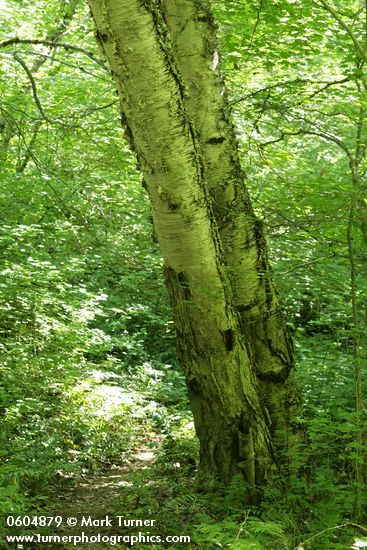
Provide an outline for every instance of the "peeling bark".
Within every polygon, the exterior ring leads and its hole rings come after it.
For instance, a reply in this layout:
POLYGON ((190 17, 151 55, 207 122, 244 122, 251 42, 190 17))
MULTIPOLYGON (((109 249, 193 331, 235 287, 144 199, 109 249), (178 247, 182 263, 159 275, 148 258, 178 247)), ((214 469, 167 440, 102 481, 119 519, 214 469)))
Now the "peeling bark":
MULTIPOLYGON (((189 89, 186 83, 191 77, 185 74, 176 58, 176 46, 172 47, 168 27, 173 37, 174 30, 167 25, 155 3, 136 0, 89 0, 97 29, 98 39, 110 66, 120 96, 123 115, 129 130, 129 142, 137 154, 151 203, 155 232, 165 260, 165 273, 176 325, 179 358, 184 368, 197 431, 201 446, 200 467, 202 479, 219 478, 227 483, 235 473, 241 472, 251 487, 268 482, 276 467, 269 429, 270 420, 261 398, 254 368, 254 350, 249 345, 248 312, 243 322, 238 313, 240 305, 247 312, 260 291, 259 258, 259 249, 254 244, 254 217, 246 195, 238 188, 243 185, 238 160, 232 160, 236 154, 234 135, 222 113, 217 127, 213 121, 199 122, 187 95, 195 84, 194 79, 189 89), (244 220, 241 244, 230 257, 230 231, 234 231, 233 240, 239 239, 240 216, 235 205, 237 199, 246 201, 246 210, 240 213, 244 220), (232 174, 228 182, 228 171, 213 179, 219 162, 225 162, 232 174), (245 281, 241 274, 243 269, 251 273, 245 281), (223 201, 218 215, 217 200, 223 201), (237 277, 241 292, 233 284, 237 277), (231 208, 227 223, 225 214, 231 208), (213 167, 211 173, 208 167, 211 162, 213 167)), ((221 93, 216 82, 211 81, 213 100, 221 93)), ((174 4, 191 7, 191 1, 174 4)))
POLYGON ((273 432, 282 432, 281 440, 285 436, 297 408, 292 347, 280 307, 277 292, 272 282, 267 254, 267 246, 262 224, 254 214, 244 182, 245 177, 241 169, 235 132, 229 116, 226 92, 221 74, 214 24, 207 0, 161 0, 160 4, 165 23, 170 34, 175 59, 185 85, 184 103, 195 130, 195 134, 204 163, 205 179, 211 197, 215 219, 218 226, 226 266, 232 289, 235 308, 239 314, 243 336, 249 345, 261 390, 261 396, 270 413, 273 432))

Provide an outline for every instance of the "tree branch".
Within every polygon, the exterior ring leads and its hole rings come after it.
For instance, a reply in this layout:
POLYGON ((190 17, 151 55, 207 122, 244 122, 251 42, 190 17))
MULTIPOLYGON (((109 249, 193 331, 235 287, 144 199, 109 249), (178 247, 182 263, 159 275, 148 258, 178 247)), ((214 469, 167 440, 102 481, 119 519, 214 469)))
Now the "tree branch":
POLYGON ((317 90, 308 97, 311 98, 320 93, 329 87, 336 85, 345 83, 351 80, 349 76, 342 79, 335 81, 315 81, 298 78, 289 81, 279 82, 265 87, 250 93, 245 96, 239 98, 229 102, 229 105, 234 105, 259 94, 263 92, 285 86, 300 84, 324 84, 326 85, 317 90))
POLYGON ((280 137, 269 141, 259 145, 263 148, 281 141, 288 136, 313 135, 334 143, 338 145, 346 154, 350 162, 354 162, 353 156, 347 145, 341 140, 335 136, 321 131, 305 130, 301 129, 294 132, 280 130, 280 137))
POLYGON ((31 84, 33 97, 37 107, 41 115, 44 120, 50 123, 52 123, 52 122, 44 111, 38 96, 36 84, 35 80, 30 70, 24 61, 15 54, 14 53, 14 58, 22 67, 26 73, 29 79, 31 84))
POLYGON ((24 44, 39 45, 50 46, 58 48, 62 48, 68 51, 82 53, 109 72, 109 70, 104 63, 100 61, 96 58, 95 53, 80 47, 70 44, 66 43, 62 43, 49 40, 35 39, 22 39, 18 37, 13 37, 0 43, 0 48, 4 48, 16 44, 24 44))
POLYGON ((19 162, 16 168, 16 172, 19 173, 23 173, 27 166, 32 156, 32 150, 37 138, 40 129, 42 125, 42 120, 41 122, 40 120, 36 122, 31 139, 28 145, 27 145, 23 135, 23 140, 25 144, 26 150, 22 161, 19 162))
MULTIPOLYGON (((48 54, 36 51, 30 52, 23 51, 20 53, 25 53, 29 55, 39 56, 44 62, 48 59, 52 60, 52 61, 75 69, 82 72, 82 73, 87 74, 92 76, 96 79, 103 80, 101 81, 112 83, 111 78, 106 78, 88 70, 81 66, 65 61, 64 59, 56 58, 48 54)), ((32 67, 32 71, 35 72, 33 68, 32 67)))
POLYGON ((324 8, 327 12, 328 11, 339 24, 347 33, 351 39, 354 45, 356 50, 362 59, 366 59, 366 53, 362 47, 360 43, 350 27, 343 19, 339 13, 325 0, 317 0, 324 8))
POLYGON ((310 265, 318 262, 324 259, 325 258, 316 258, 318 259, 311 260, 294 266, 288 270, 279 272, 282 275, 287 274, 301 268, 303 268, 310 265))

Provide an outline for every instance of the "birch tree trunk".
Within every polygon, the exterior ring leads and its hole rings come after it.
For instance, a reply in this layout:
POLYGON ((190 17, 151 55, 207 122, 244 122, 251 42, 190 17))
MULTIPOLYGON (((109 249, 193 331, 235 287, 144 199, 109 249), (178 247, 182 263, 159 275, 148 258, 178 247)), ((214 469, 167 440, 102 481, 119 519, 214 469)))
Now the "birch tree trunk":
POLYGON ((242 333, 251 353, 251 358, 260 386, 261 398, 269 410, 271 421, 271 430, 280 442, 285 438, 297 408, 297 395, 295 390, 293 356, 291 343, 282 314, 277 293, 271 278, 267 253, 267 246, 261 221, 254 214, 244 182, 245 177, 241 169, 238 153, 238 146, 233 126, 230 121, 225 87, 221 75, 214 23, 208 0, 161 0, 161 8, 165 23, 169 31, 176 62, 184 83, 184 102, 194 127, 204 163, 206 185, 209 191, 223 249, 224 258, 233 294, 234 306, 239 315, 242 333))
MULTIPOLYGON (((228 203, 234 205, 240 194, 238 190, 240 176, 233 177, 228 187, 228 173, 214 178, 217 154, 223 159, 229 155, 226 165, 231 172, 239 170, 236 154, 233 131, 224 149, 205 151, 203 139, 222 143, 222 134, 210 127, 203 130, 204 139, 197 128, 206 122, 199 119, 188 99, 181 62, 176 62, 177 50, 173 48, 162 13, 153 2, 142 0, 89 0, 97 29, 97 37, 110 65, 119 93, 132 147, 137 154, 150 198, 155 229, 165 262, 166 277, 176 325, 179 356, 185 372, 197 432, 201 447, 200 466, 201 478, 219 478, 227 483, 235 473, 242 472, 250 486, 266 483, 276 467, 269 428, 271 424, 267 410, 261 400, 254 366, 255 346, 252 350, 244 338, 256 337, 256 330, 244 328, 245 322, 239 317, 240 305, 246 311, 261 305, 252 303, 260 285, 259 280, 268 274, 259 275, 265 252, 259 258, 259 247, 263 246, 262 238, 254 237, 250 223, 255 223, 248 200, 244 218, 242 245, 230 256, 230 231, 234 228, 233 240, 239 239, 237 213, 224 231, 223 226, 228 203), (243 281, 242 270, 249 271, 256 280, 243 281), (225 199, 221 215, 213 203, 225 199), (212 173, 208 169, 211 159, 213 164, 212 173), (235 282, 237 275, 240 291, 236 287, 235 282)), ((213 100, 222 92, 211 78, 213 100)), ((217 122, 224 132, 231 131, 227 121, 217 122)), ((192 9, 193 3, 182 2, 183 11, 186 5, 192 9)))

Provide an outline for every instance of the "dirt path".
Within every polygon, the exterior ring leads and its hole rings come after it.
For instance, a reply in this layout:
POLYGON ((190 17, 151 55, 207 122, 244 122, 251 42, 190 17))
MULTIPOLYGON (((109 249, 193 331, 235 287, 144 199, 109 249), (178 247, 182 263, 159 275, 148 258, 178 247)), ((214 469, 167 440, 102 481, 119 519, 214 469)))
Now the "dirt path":
MULTIPOLYGON (((52 503, 48 507, 48 515, 60 515, 63 519, 62 525, 51 533, 62 537, 74 535, 81 536, 82 532, 89 537, 110 537, 114 535, 130 535, 136 533, 137 529, 133 527, 119 526, 118 516, 123 516, 124 512, 122 503, 124 492, 128 488, 133 486, 132 478, 136 480, 138 475, 149 478, 149 470, 155 462, 155 456, 150 448, 141 448, 136 454, 132 455, 128 463, 120 466, 115 466, 98 474, 86 477, 80 481, 73 487, 68 487, 54 495, 52 503), (74 527, 66 525, 67 518, 76 518, 78 526, 74 527)), ((36 548, 48 550, 66 550, 78 548, 91 549, 131 548, 131 545, 123 544, 111 545, 111 542, 102 541, 98 542, 84 542, 76 545, 72 542, 52 543, 41 543, 31 546, 32 550, 36 548)), ((142 527, 142 532, 150 528, 142 527)), ((25 545, 22 550, 28 550, 25 545)), ((134 545, 138 549, 140 545, 134 545)))

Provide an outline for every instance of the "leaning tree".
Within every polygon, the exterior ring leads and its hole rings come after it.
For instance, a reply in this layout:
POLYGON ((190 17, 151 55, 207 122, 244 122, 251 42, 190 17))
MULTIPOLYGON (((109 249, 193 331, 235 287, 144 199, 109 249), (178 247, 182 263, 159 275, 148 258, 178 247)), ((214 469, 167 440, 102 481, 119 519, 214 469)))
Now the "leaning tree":
POLYGON ((266 243, 261 222, 254 214, 245 185, 239 159, 236 137, 229 115, 224 84, 221 76, 214 23, 207 0, 89 0, 96 27, 97 40, 109 64, 120 98, 123 121, 130 144, 136 154, 150 199, 155 230, 165 262, 165 274, 175 321, 179 359, 184 370, 200 446, 200 473, 202 479, 229 481, 234 474, 241 472, 250 486, 267 483, 278 465, 277 452, 288 445, 290 429, 297 405, 291 345, 269 271, 266 243))

